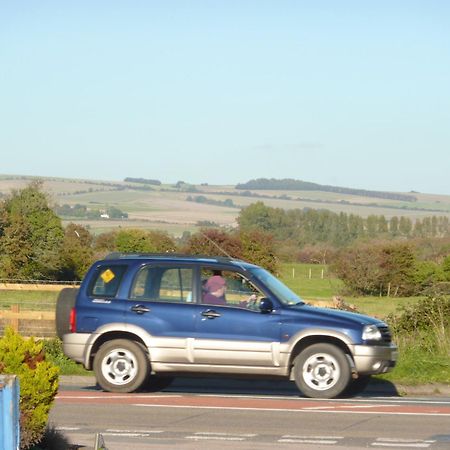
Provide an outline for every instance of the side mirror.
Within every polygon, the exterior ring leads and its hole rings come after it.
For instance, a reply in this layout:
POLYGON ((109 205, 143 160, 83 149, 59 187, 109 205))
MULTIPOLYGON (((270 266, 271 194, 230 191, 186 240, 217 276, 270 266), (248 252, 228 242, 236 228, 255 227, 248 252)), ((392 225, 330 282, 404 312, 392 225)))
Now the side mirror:
POLYGON ((272 312, 274 308, 273 303, 269 298, 262 298, 259 303, 259 308, 262 314, 267 314, 272 312))

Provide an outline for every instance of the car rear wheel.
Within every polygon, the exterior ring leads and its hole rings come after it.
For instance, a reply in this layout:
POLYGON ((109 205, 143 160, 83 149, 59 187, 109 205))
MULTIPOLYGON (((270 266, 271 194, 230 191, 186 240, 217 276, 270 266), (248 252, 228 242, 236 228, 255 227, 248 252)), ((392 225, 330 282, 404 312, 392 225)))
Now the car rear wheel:
POLYGON ((134 392, 142 388, 146 382, 150 372, 150 364, 148 356, 143 345, 136 342, 124 339, 117 339, 103 344, 96 354, 93 366, 97 381, 100 387, 106 391, 127 393, 134 392))
POLYGON ((298 388, 305 396, 315 398, 333 398, 339 396, 346 389, 350 382, 351 378, 351 371, 349 361, 343 351, 334 345, 325 343, 320 343, 311 345, 302 351, 294 360, 294 378, 298 388))

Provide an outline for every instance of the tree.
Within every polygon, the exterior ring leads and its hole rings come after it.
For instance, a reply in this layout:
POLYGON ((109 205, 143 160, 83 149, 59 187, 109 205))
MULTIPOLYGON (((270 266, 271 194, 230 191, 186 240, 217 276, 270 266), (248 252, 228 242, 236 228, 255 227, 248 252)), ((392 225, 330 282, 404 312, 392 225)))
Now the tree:
POLYGON ((203 229, 189 237, 182 251, 188 254, 218 256, 229 256, 237 258, 242 258, 242 248, 241 243, 237 237, 222 230, 215 229, 209 228, 211 229, 203 229))
POLYGON ((387 294, 388 293, 409 296, 420 290, 421 286, 417 282, 417 269, 416 258, 413 251, 409 245, 402 243, 382 243, 361 244, 342 250, 332 266, 332 270, 342 279, 348 291, 358 294, 367 295, 387 294))
POLYGON ((277 272, 278 266, 278 261, 275 250, 275 244, 272 234, 258 230, 252 230, 247 232, 243 231, 239 235, 242 251, 242 258, 245 260, 263 267, 273 273, 277 272))
POLYGON ((172 238, 167 233, 159 231, 148 231, 137 229, 122 229, 116 234, 115 241, 115 249, 120 252, 129 253, 143 253, 166 252, 171 252, 175 250, 176 246, 172 238))
POLYGON ((22 190, 15 191, 0 205, 0 250, 2 254, 0 258, 0 272, 3 277, 8 277, 32 279, 51 279, 56 277, 61 265, 60 252, 63 244, 64 232, 59 218, 49 206, 49 201, 46 194, 42 190, 42 182, 34 181, 22 190))
POLYGON ((60 279, 65 280, 81 280, 92 263, 94 259, 94 251, 92 246, 93 242, 93 238, 89 231, 84 226, 71 223, 66 227, 65 232, 63 246, 61 253, 62 265, 60 279))
POLYGON ((244 230, 257 228, 261 229, 265 231, 270 231, 273 227, 271 219, 271 211, 274 208, 267 207, 263 202, 259 201, 241 210, 240 215, 239 213, 238 221, 240 228, 244 230))

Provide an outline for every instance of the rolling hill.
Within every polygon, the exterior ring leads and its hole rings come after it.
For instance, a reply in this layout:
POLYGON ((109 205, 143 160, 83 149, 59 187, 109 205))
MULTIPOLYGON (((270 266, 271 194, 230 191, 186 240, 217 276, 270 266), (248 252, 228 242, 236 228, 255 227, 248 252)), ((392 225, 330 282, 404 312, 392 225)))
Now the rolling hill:
POLYGON ((238 185, 239 189, 232 185, 193 185, 185 183, 169 184, 148 183, 143 179, 128 179, 128 181, 108 181, 2 175, 0 179, 0 196, 8 195, 12 189, 19 189, 25 186, 33 179, 40 178, 44 183, 44 187, 54 205, 83 205, 90 209, 105 211, 112 206, 128 214, 128 219, 105 219, 90 220, 77 217, 61 217, 66 224, 70 221, 88 225, 93 232, 99 233, 119 226, 150 229, 163 229, 174 235, 181 235, 184 231, 193 230, 202 225, 215 224, 228 227, 236 226, 236 222, 240 209, 258 201, 264 202, 267 206, 285 209, 322 209, 367 217, 371 215, 383 215, 388 219, 394 216, 405 216, 414 219, 430 216, 446 216, 450 218, 450 196, 418 193, 395 193, 388 195, 384 192, 369 191, 347 188, 332 189, 327 185, 324 190, 318 185, 307 183, 304 189, 294 183, 281 189, 274 182, 269 189, 262 189, 260 185, 243 184, 238 185))

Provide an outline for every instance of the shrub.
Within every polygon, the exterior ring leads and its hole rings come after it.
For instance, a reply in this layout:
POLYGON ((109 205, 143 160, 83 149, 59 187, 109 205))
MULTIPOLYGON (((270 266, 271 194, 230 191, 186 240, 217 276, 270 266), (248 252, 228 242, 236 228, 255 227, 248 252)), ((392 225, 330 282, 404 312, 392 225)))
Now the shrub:
POLYGON ((83 366, 68 358, 63 352, 62 345, 62 341, 58 338, 53 338, 42 341, 47 361, 58 367, 61 375, 76 375, 74 374, 84 375, 89 373, 89 371, 85 370, 83 366))
POLYGON ((388 320, 395 333, 403 333, 412 334, 420 330, 428 331, 436 329, 444 329, 450 326, 450 298, 445 296, 430 296, 415 303, 404 306, 395 314, 388 316, 388 320))
POLYGON ((4 336, 0 340, 0 374, 14 374, 18 376, 20 384, 20 429, 21 449, 28 449, 39 441, 44 434, 48 418, 48 414, 58 388, 58 368, 46 360, 42 342, 36 342, 33 338, 25 339, 10 328, 6 328, 4 336))
POLYGON ((332 265, 332 269, 344 283, 348 292, 363 295, 390 294, 394 295, 409 296, 415 293, 418 288, 414 278, 416 274, 416 260, 413 251, 406 243, 382 243, 361 244, 341 251, 336 260, 332 265))
POLYGON ((414 304, 401 308, 398 312, 387 317, 387 321, 394 333, 394 339, 399 348, 399 360, 394 372, 383 377, 401 382, 411 383, 428 383, 433 382, 450 383, 450 298, 442 295, 434 295, 423 299, 414 304))

